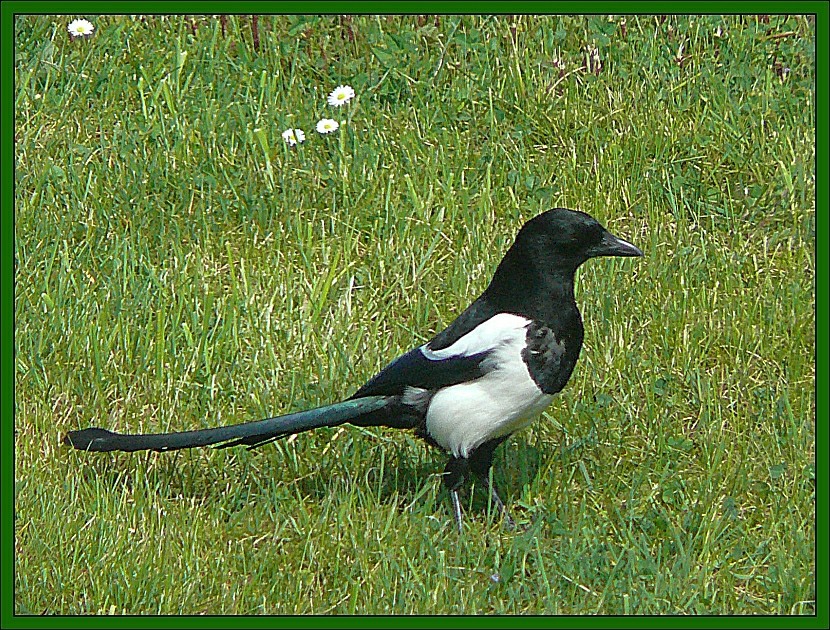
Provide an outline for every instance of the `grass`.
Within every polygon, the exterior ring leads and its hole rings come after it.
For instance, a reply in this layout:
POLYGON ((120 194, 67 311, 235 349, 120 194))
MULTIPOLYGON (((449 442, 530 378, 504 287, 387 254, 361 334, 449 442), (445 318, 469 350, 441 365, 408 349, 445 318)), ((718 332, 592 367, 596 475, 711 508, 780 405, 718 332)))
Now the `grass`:
POLYGON ((18 17, 15 26, 16 276, 15 611, 24 614, 130 613, 815 614, 815 23, 803 16, 331 17, 261 16, 256 49, 248 19, 99 17, 93 38, 69 41, 66 17, 18 17), (507 533, 478 491, 467 495, 465 534, 458 536, 439 479, 446 458, 402 431, 343 428, 313 432, 262 449, 196 450, 171 454, 82 454, 61 446, 63 432, 96 424, 121 432, 182 430, 250 420, 335 401, 349 394, 388 361, 448 324, 482 289, 521 222, 554 205, 583 209, 646 251, 645 259, 591 261, 579 273, 577 292, 586 324, 586 343, 572 380, 543 417, 496 452, 495 479, 524 529, 507 533), (325 104, 327 92, 345 82, 358 94, 341 112, 325 104), (279 136, 289 126, 306 130, 306 143, 291 150, 279 136), (346 121, 337 133, 322 137, 313 128, 321 116, 346 121))

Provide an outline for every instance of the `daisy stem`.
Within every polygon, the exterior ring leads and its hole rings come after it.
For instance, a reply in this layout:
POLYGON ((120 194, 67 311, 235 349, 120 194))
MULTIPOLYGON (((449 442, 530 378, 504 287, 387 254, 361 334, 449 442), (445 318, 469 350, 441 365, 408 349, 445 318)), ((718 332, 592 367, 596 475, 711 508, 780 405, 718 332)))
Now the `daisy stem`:
POLYGON ((358 97, 355 97, 354 104, 347 104, 348 110, 347 122, 350 124, 353 117, 359 108, 359 102, 358 97))
POLYGON ((338 151, 339 155, 338 158, 340 166, 340 172, 341 180, 344 181, 348 178, 348 171, 345 154, 346 133, 346 129, 341 129, 341 133, 338 134, 338 151))

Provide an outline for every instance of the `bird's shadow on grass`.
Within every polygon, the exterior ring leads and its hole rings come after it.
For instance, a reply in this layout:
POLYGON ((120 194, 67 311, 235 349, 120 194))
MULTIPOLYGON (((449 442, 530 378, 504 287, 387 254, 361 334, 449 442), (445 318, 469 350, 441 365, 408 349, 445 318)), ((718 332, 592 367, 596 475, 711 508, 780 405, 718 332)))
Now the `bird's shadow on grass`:
MULTIPOLYGON (((351 457, 355 443, 367 437, 356 435, 333 448, 343 449, 313 462, 305 462, 302 471, 285 450, 278 456, 261 449, 228 449, 218 457, 209 449, 170 453, 120 454, 115 457, 91 457, 85 466, 87 477, 95 476, 102 485, 132 492, 141 483, 160 499, 186 498, 198 502, 223 501, 226 509, 232 512, 263 501, 283 501, 287 495, 298 495, 313 501, 321 501, 351 485, 357 493, 368 492, 381 504, 396 503, 400 511, 409 510, 411 506, 433 500, 450 514, 450 501, 441 481, 448 456, 438 449, 426 446, 414 437, 406 436, 402 439, 377 439, 362 445, 360 457, 351 457), (274 465, 286 468, 281 475, 272 475, 274 465)), ((542 465, 543 455, 539 448, 520 439, 509 441, 495 452, 492 480, 508 507, 521 495, 523 487, 533 481, 542 465)), ((476 512, 487 511, 488 495, 478 486, 468 483, 462 491, 462 504, 476 512)))
MULTIPOLYGON (((338 463, 336 470, 319 468, 297 480, 296 484, 302 496, 322 500, 337 488, 338 482, 332 476, 349 477, 348 483, 359 492, 371 492, 379 504, 397 503, 399 510, 408 510, 414 504, 434 499, 438 507, 444 505, 450 515, 450 500, 442 482, 443 472, 449 457, 439 449, 424 445, 420 440, 408 436, 391 444, 377 442, 366 448, 367 454, 359 473, 350 468, 351 462, 347 455, 338 463)), ((537 447, 522 440, 516 440, 500 447, 495 456, 492 479, 502 499, 509 505, 520 496, 524 487, 532 482, 542 465, 543 454, 537 447)), ((470 479, 461 492, 463 503, 476 512, 486 510, 489 497, 483 489, 470 479)), ((366 439, 356 435, 354 440, 366 439)))

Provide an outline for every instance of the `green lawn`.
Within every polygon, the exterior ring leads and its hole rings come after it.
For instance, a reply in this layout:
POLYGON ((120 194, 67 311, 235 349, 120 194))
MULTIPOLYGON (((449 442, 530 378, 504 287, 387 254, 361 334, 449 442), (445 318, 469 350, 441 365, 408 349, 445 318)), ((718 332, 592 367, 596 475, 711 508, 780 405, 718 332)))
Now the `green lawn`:
POLYGON ((250 19, 93 17, 94 36, 70 40, 67 17, 19 17, 15 24, 15 255, 16 263, 15 610, 19 613, 257 613, 811 614, 815 613, 815 31, 813 19, 795 16, 591 17, 259 17, 257 50, 250 19), (449 323, 482 289, 522 222, 554 205, 585 210, 647 253, 641 260, 591 260, 579 272, 577 291, 586 326, 586 346, 569 384, 541 419, 497 451, 494 476, 522 529, 506 532, 479 491, 466 494, 466 530, 459 538, 440 478, 446 457, 403 431, 344 428, 309 433, 261 449, 195 450, 169 454, 83 454, 61 445, 63 432, 96 424, 121 432, 182 430, 247 421, 335 401, 350 394, 378 369, 449 323), (358 97, 339 110, 325 96, 339 84, 353 85, 358 97), (293 126, 305 130, 306 142, 291 149, 280 135, 293 126), (339 131, 323 137, 314 130, 320 117, 342 121, 339 131))

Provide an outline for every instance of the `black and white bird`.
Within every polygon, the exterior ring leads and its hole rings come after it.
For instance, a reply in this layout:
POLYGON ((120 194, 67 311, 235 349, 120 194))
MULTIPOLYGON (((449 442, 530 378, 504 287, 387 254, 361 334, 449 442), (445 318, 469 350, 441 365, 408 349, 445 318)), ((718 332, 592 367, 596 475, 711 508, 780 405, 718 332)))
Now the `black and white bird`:
POLYGON ((280 417, 216 428, 164 434, 119 434, 95 427, 67 433, 64 443, 85 451, 132 451, 149 449, 163 451, 218 444, 222 447, 245 445, 253 448, 283 437, 317 428, 345 424, 412 429, 419 436, 450 454, 443 479, 451 498, 456 523, 460 531, 463 522, 458 491, 468 478, 475 477, 488 491, 492 501, 508 523, 512 522, 489 477, 495 448, 515 432, 527 426, 567 383, 579 356, 583 340, 583 322, 573 294, 576 269, 590 258, 604 256, 643 256, 639 248, 609 232, 587 213, 559 208, 542 213, 524 224, 482 295, 430 341, 397 358, 345 401, 280 417))

